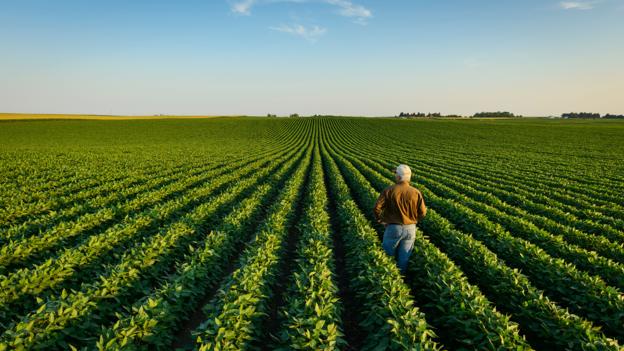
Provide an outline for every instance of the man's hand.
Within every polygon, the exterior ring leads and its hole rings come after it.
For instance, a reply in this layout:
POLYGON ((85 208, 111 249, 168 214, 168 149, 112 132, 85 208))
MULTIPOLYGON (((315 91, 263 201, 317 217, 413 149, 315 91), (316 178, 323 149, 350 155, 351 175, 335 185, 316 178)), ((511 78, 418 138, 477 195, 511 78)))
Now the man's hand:
POLYGON ((383 224, 382 221, 382 213, 384 208, 385 200, 385 191, 380 194, 373 208, 373 212, 375 217, 378 221, 378 222, 383 224))

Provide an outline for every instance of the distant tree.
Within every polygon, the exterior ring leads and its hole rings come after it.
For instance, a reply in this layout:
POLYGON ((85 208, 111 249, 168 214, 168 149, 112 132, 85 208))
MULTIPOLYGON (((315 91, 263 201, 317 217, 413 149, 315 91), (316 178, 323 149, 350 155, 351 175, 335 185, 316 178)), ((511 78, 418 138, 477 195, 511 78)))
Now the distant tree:
POLYGON ((267 114, 267 117, 277 117, 277 115, 273 114, 269 114, 271 113, 267 114))
POLYGON ((498 111, 496 112, 482 112, 476 113, 472 116, 474 117, 479 118, 509 118, 516 117, 513 113, 505 111, 498 111))
POLYGON ((293 114, 291 114, 290 117, 300 117, 299 114, 295 113, 293 114))
POLYGON ((397 117, 402 118, 437 118, 448 117, 455 118, 459 118, 463 117, 459 115, 442 115, 442 114, 438 112, 432 113, 426 113, 420 112, 416 113, 414 112, 410 113, 400 112, 397 116, 397 117))
POLYGON ((624 119, 624 115, 607 114, 602 118, 607 119, 624 119))
POLYGON ((601 118, 601 117, 599 113, 595 113, 583 112, 579 113, 569 112, 571 113, 566 113, 562 114, 562 118, 571 119, 597 119, 601 118))

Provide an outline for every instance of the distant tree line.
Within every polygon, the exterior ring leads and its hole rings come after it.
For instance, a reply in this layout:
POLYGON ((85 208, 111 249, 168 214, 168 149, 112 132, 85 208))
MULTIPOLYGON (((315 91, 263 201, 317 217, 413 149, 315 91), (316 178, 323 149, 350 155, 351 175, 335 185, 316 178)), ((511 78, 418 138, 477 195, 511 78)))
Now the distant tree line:
POLYGON ((397 116, 400 117, 411 117, 416 118, 435 117, 440 117, 441 114, 439 113, 428 113, 426 114, 421 112, 415 113, 408 113, 402 112, 397 116))
POLYGON ((453 118, 459 118, 463 116, 455 115, 443 115, 440 113, 424 113, 420 112, 416 113, 408 113, 402 112, 396 117, 411 118, 438 118, 442 117, 453 118))
POLYGON ((571 113, 566 113, 562 114, 562 118, 577 119, 597 119, 602 117, 599 113, 579 112, 581 113, 569 112, 571 113))
MULTIPOLYGON (((267 117, 277 117, 277 115, 272 113, 267 113, 267 117)), ((292 117, 302 117, 297 113, 293 113, 289 116, 292 117)))
MULTIPOLYGON (((292 114, 291 113, 289 117, 300 117, 300 115, 296 113, 292 114)), ((276 116, 278 115, 269 113, 268 112, 267 117, 278 117, 276 116)))
POLYGON ((594 113, 584 112, 576 113, 572 112, 570 113, 566 113, 562 114, 562 118, 573 119, 601 119, 599 118, 608 119, 624 119, 624 115, 607 114, 603 116, 602 116, 598 113, 594 113))
POLYGON ((624 119, 624 115, 607 114, 601 118, 608 119, 624 119))
POLYGON ((504 111, 497 111, 495 112, 483 112, 475 113, 472 117, 479 118, 504 118, 523 117, 521 116, 517 116, 510 112, 504 111))

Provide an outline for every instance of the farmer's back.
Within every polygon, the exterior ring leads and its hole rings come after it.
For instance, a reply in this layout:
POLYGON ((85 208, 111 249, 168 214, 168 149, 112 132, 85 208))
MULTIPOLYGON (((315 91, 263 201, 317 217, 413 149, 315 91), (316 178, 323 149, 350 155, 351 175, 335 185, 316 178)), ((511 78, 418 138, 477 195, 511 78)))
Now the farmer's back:
POLYGON ((402 273, 406 273, 408 261, 412 251, 417 232, 416 223, 426 215, 426 208, 424 200, 420 191, 415 188, 410 186, 411 170, 407 165, 398 165, 395 175, 396 184, 387 188, 381 193, 374 206, 374 214, 377 220, 386 226, 384 234, 382 245, 387 254, 397 259, 397 264, 402 273))
POLYGON ((422 195, 419 190, 410 186, 408 181, 401 181, 387 188, 383 191, 379 199, 375 205, 375 215, 380 222, 388 224, 415 224, 426 215, 426 207, 422 195))

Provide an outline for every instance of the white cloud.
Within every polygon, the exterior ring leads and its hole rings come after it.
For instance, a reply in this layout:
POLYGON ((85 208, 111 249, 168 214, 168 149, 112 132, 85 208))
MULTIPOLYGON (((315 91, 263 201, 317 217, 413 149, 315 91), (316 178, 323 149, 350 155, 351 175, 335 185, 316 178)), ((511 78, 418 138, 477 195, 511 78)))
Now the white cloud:
POLYGON ((242 15, 250 15, 251 13, 251 9, 256 2, 256 0, 244 0, 242 1, 238 1, 232 4, 231 7, 232 12, 242 15))
POLYGON ((354 18, 356 23, 365 24, 367 19, 372 18, 372 11, 363 6, 355 4, 353 2, 345 0, 324 0, 325 3, 338 7, 339 9, 338 13, 343 16, 347 17, 354 18))
POLYGON ((562 1, 559 3, 559 7, 565 10, 590 10, 594 8, 596 2, 594 1, 562 1))
POLYGON ((290 25, 282 25, 278 27, 270 27, 270 29, 281 32, 286 33, 300 37, 310 42, 316 42, 321 36, 326 35, 327 29, 318 26, 306 27, 300 24, 290 25))
POLYGON ((346 17, 353 18, 355 23, 365 24, 367 19, 372 18, 372 11, 365 7, 354 3, 348 0, 237 0, 231 3, 231 8, 232 12, 242 15, 250 15, 252 7, 261 3, 269 4, 280 3, 296 3, 321 2, 338 8, 337 14, 346 17))

